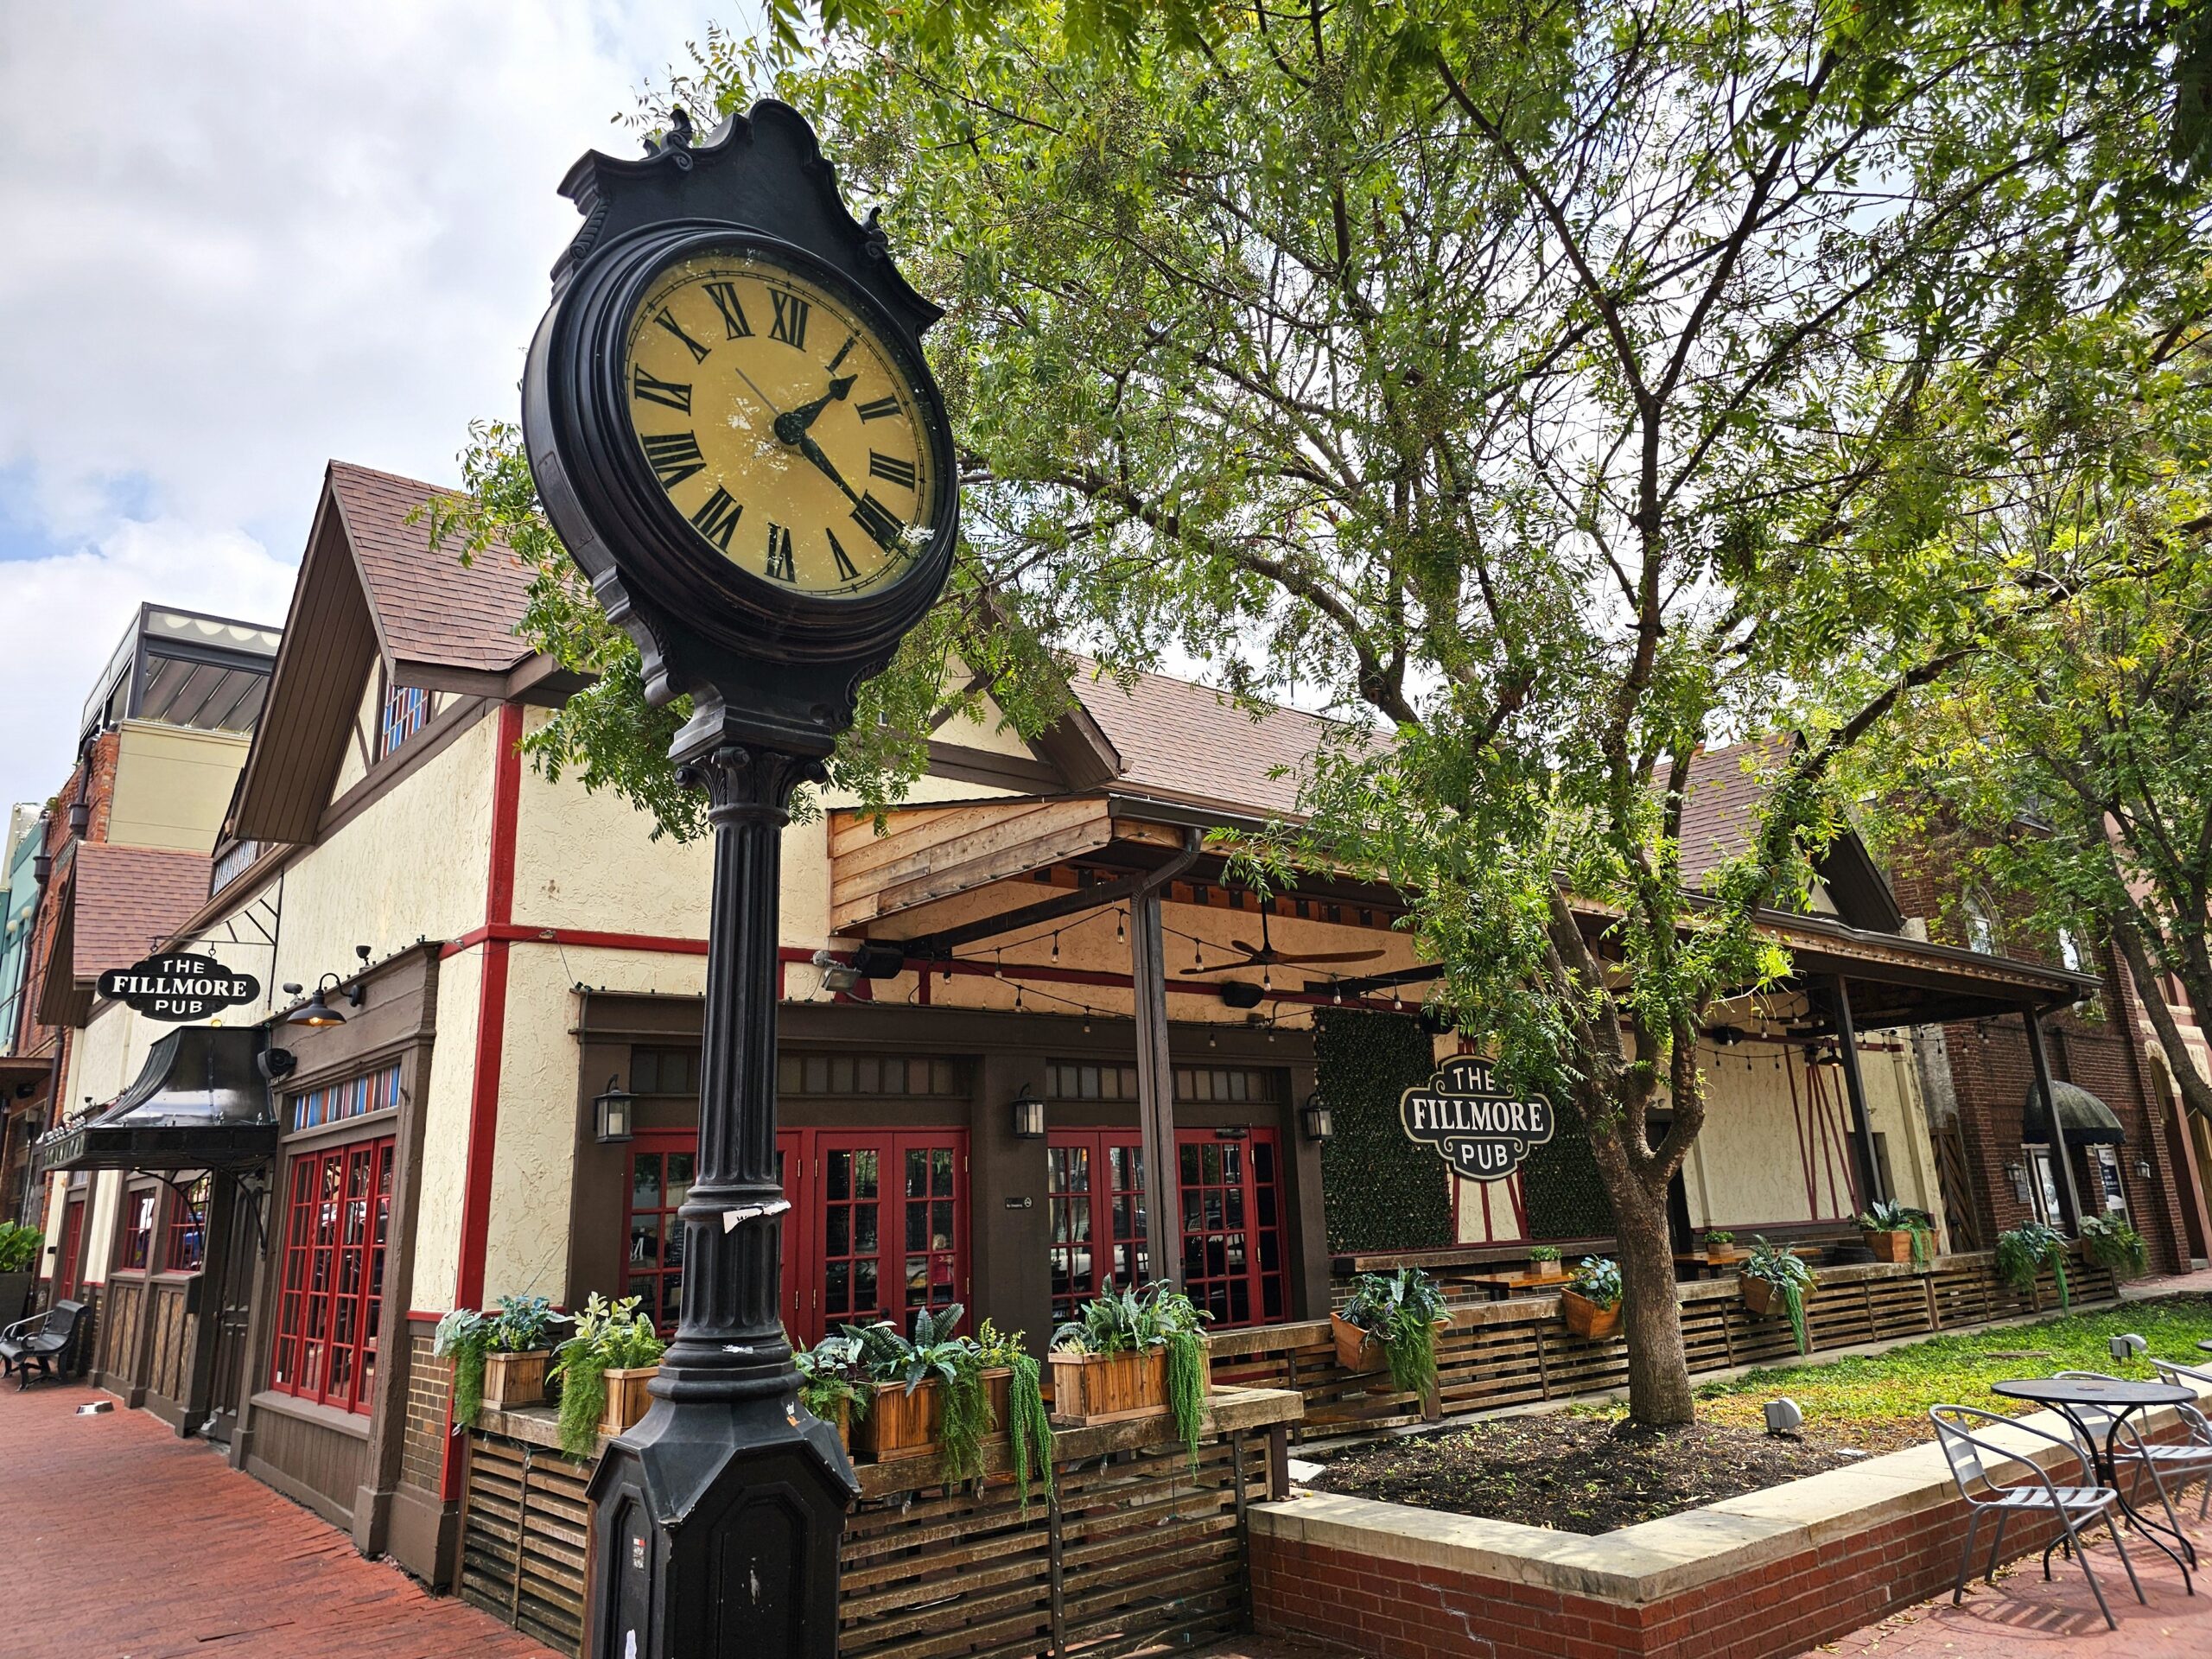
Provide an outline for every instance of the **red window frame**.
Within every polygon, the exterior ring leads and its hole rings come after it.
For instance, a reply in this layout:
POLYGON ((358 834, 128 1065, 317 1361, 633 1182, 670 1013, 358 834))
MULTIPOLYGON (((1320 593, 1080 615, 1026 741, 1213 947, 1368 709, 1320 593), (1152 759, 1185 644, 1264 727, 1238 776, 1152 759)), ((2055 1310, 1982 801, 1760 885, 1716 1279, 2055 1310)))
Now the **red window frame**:
POLYGON ((696 1135, 695 1131, 646 1131, 635 1135, 628 1158, 622 1295, 639 1297, 642 1312, 653 1319, 664 1335, 672 1333, 677 1323, 683 1270, 683 1227, 677 1211, 688 1195, 696 1163, 696 1135), (679 1159, 684 1174, 679 1188, 672 1166, 679 1159), (640 1175, 650 1167, 652 1186, 640 1187, 640 1175), (641 1206, 639 1198, 652 1198, 641 1206))
POLYGON ((205 1255, 205 1231, 212 1184, 209 1176, 203 1175, 181 1194, 172 1193, 168 1224, 164 1230, 158 1270, 164 1273, 189 1274, 202 1271, 205 1255))
POLYGON ((357 1413, 368 1413, 375 1376, 381 1306, 381 1281, 388 1243, 394 1139, 386 1137, 296 1154, 290 1162, 276 1338, 272 1346, 270 1386, 276 1391, 357 1413))
POLYGON ((145 1185, 128 1188, 124 1193, 114 1271, 142 1274, 150 1268, 155 1231, 159 1214, 160 1189, 150 1183, 145 1185))
POLYGON ((1226 1140, 1210 1130, 1178 1131, 1179 1224, 1184 1287, 1194 1302, 1211 1314, 1214 1329, 1278 1322, 1289 1317, 1289 1287, 1285 1248, 1279 1132, 1256 1127, 1226 1140))
MULTIPOLYGON (((784 1322, 794 1342, 808 1345, 840 1325, 890 1318, 910 1328, 916 1308, 966 1300, 971 1293, 967 1130, 949 1127, 893 1130, 785 1129, 778 1134, 777 1149, 789 1209, 784 1217, 781 1294, 784 1322), (850 1174, 872 1157, 876 1174, 873 1196, 861 1196, 850 1174), (908 1195, 910 1162, 919 1158, 924 1192, 908 1195), (906 1246, 911 1224, 919 1243, 911 1253, 906 1246), (863 1278, 874 1294, 855 1297, 863 1278), (909 1290, 910 1270, 922 1297, 909 1290)), ((631 1260, 636 1209, 635 1160, 639 1154, 693 1154, 696 1134, 688 1131, 641 1133, 632 1145, 632 1181, 625 1199, 623 1294, 645 1294, 667 1269, 640 1268, 631 1260)), ((671 1214, 664 1205, 645 1212, 659 1218, 671 1214)), ((664 1329, 672 1328, 672 1317, 664 1313, 664 1329)))
POLYGON ((1054 1129, 1048 1138, 1046 1192, 1052 1316, 1055 1325, 1074 1318, 1079 1305, 1113 1286, 1141 1285, 1151 1276, 1145 1207, 1141 1135, 1131 1130, 1054 1129))

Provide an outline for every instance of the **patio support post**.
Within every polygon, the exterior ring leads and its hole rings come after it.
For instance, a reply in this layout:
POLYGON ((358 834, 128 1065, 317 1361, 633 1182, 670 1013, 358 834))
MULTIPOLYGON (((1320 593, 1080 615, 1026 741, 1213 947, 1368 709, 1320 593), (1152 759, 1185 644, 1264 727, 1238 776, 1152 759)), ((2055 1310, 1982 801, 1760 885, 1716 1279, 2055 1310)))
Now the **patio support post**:
POLYGON ((1160 893, 1171 880, 1195 862, 1201 844, 1200 831, 1186 830, 1184 849, 1140 884, 1131 897, 1129 936, 1142 1154, 1145 1165, 1147 1243, 1154 1279, 1179 1287, 1179 1185, 1173 1109, 1173 1081, 1166 1003, 1160 893))
POLYGON ((1838 974, 1832 982, 1839 1053, 1851 1116, 1851 1135, 1864 1204, 1869 1206, 1890 1200, 1875 1153, 1848 990, 1846 977, 1838 974))
POLYGON ((2024 1008, 2021 1014, 2026 1029, 2035 1084, 2048 1112, 2052 1138, 2051 1155, 2060 1172, 2060 1186, 2066 1209, 2065 1231, 2079 1236, 2082 1211, 2071 1159, 2056 1104, 2040 1012, 2032 1008, 2024 1008))

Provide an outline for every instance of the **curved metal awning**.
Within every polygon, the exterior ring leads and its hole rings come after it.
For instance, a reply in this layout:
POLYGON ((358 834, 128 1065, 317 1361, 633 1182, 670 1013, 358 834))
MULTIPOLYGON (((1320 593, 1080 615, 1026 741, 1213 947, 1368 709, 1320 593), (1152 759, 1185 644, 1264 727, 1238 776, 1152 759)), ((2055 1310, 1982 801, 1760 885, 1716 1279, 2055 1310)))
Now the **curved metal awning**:
MULTIPOLYGON (((2056 1081, 2052 1086, 2060 1119, 2069 1146, 2125 1144, 2126 1131, 2112 1109, 2095 1095, 2071 1083, 2056 1081)), ((2051 1144, 2050 1114, 2039 1088, 2031 1086, 2026 1103, 2023 1138, 2024 1144, 2051 1144)))
POLYGON ((50 1132, 35 1145, 38 1175, 61 1170, 109 1168, 163 1171, 239 1168, 264 1162, 276 1152, 279 1128, 267 1082, 256 1063, 267 1041, 264 1027, 197 1026, 177 1028, 156 1043, 139 1077, 105 1111, 50 1132))

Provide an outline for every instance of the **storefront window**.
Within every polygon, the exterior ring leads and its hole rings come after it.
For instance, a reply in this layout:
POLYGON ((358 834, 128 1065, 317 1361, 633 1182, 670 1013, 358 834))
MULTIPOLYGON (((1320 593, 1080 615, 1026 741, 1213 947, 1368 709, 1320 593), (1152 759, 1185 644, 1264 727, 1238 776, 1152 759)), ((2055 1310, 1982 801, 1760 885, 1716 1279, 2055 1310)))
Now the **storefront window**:
POLYGON ((677 1211, 689 1195, 694 1172, 696 1135, 687 1133, 678 1135, 640 1137, 631 1153, 630 1203, 625 1294, 640 1298, 641 1311, 656 1320, 664 1332, 672 1332, 680 1314, 684 1228, 677 1211))
POLYGON ((149 1185, 130 1190, 124 1198, 124 1230, 117 1266, 122 1271, 144 1272, 149 1265, 157 1199, 156 1189, 149 1185))
POLYGON ((2118 1154, 2115 1148, 2108 1145, 2099 1145, 2093 1149, 2093 1163, 2098 1179, 2102 1208, 2108 1212, 2126 1213, 2127 1205, 2118 1154))
POLYGON ((386 1138, 296 1155, 291 1161, 270 1386, 278 1391, 359 1413, 371 1409, 381 1309, 381 1282, 388 1240, 394 1141, 386 1138))
POLYGON ((1112 1287, 1142 1284, 1151 1274, 1146 1240, 1141 1139, 1132 1131, 1052 1131, 1047 1150, 1047 1201, 1052 1255, 1051 1281, 1054 1322, 1072 1319, 1081 1303, 1112 1287))
POLYGON ((1183 1273, 1186 1293, 1223 1327, 1284 1319, 1287 1305, 1275 1145, 1272 1130, 1253 1129, 1246 1139, 1223 1141, 1187 1130, 1179 1136, 1183 1273))
POLYGON ((292 1096, 291 1127, 296 1131, 340 1121, 398 1105, 400 1065, 396 1062, 378 1071, 292 1096))
POLYGON ((200 1271, 205 1262, 205 1233, 212 1179, 204 1173, 187 1190, 183 1198, 173 1200, 162 1255, 161 1271, 171 1273, 192 1273, 200 1271))

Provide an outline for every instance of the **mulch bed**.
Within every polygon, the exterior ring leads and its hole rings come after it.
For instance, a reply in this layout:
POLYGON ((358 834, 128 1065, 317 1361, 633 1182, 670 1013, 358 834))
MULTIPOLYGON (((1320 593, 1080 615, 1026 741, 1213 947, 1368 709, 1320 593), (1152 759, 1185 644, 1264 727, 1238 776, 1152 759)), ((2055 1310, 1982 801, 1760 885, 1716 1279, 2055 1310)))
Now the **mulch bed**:
POLYGON ((1489 1420, 1467 1429, 1397 1438, 1332 1457, 1313 1485, 1316 1490, 1595 1535, 1857 1461, 1846 1452, 1725 1425, 1702 1422, 1679 1429, 1646 1429, 1626 1422, 1561 1414, 1489 1420))

